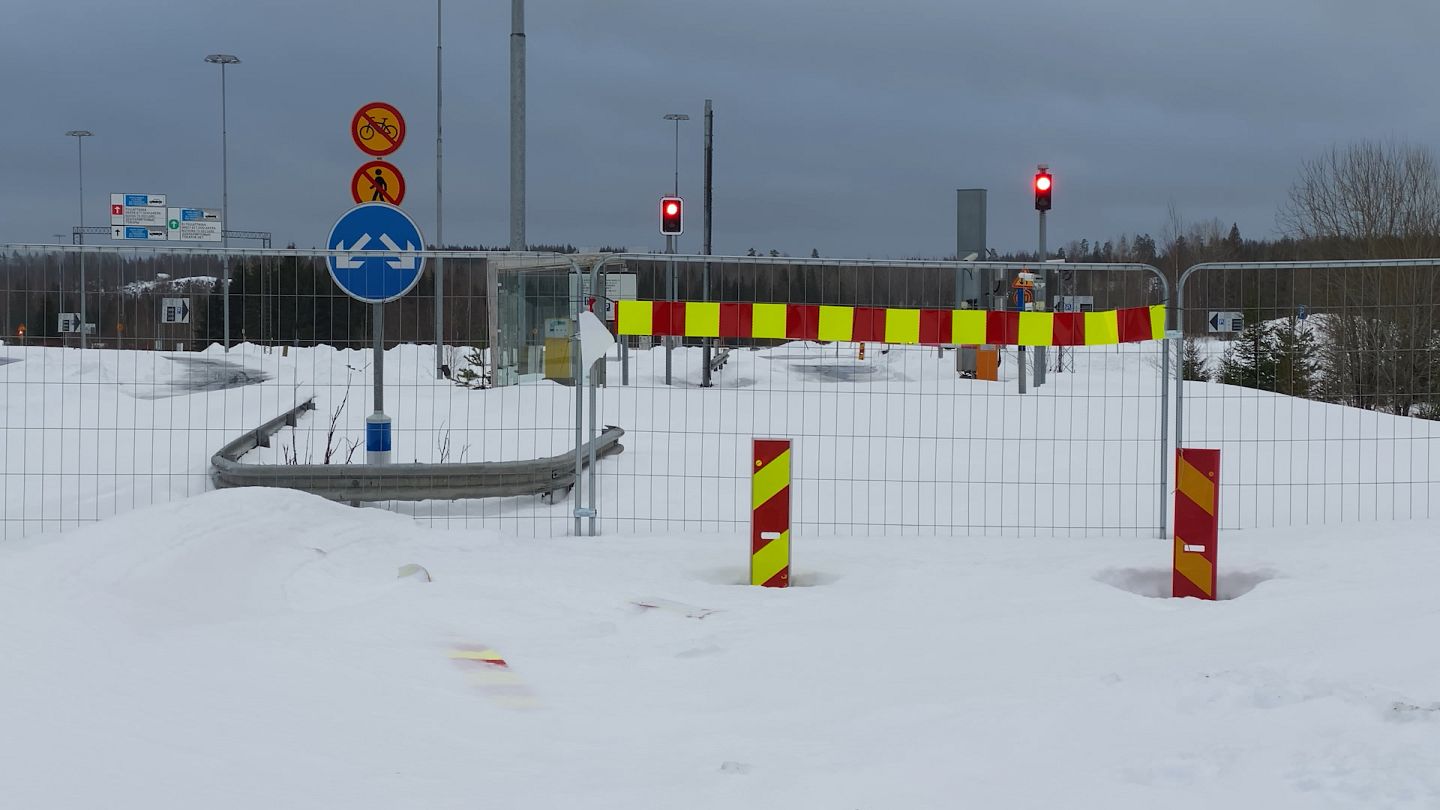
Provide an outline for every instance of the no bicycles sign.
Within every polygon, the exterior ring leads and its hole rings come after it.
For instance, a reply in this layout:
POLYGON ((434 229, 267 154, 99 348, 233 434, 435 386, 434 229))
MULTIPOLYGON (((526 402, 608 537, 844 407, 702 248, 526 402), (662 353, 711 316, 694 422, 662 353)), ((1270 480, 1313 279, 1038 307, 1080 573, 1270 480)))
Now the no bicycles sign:
POLYGON ((392 105, 382 102, 371 102, 362 106, 352 118, 351 133, 357 147, 368 154, 379 157, 391 154, 399 148, 405 137, 405 122, 398 110, 392 105))

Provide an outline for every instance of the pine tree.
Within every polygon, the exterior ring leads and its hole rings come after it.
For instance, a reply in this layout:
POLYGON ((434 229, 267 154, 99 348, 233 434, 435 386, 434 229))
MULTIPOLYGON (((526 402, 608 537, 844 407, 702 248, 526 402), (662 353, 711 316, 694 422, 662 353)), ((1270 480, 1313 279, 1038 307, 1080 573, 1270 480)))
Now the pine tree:
POLYGON ((1232 223, 1232 227, 1225 241, 1228 255, 1232 259, 1237 259, 1240 257, 1244 244, 1239 231, 1237 223, 1232 223))
POLYGON ((811 258, 818 258, 821 256, 818 252, 818 248, 812 248, 812 251, 810 255, 811 258))
POLYGON ((1277 372, 1276 354, 1277 340, 1271 327, 1263 321, 1253 320, 1245 328, 1239 337, 1226 352, 1221 364, 1219 381, 1225 384, 1274 391, 1276 386, 1277 372))
POLYGON ((1306 324, 1295 317, 1292 317, 1272 331, 1274 339, 1274 357, 1276 380, 1275 391, 1297 397, 1310 398, 1316 393, 1319 362, 1319 345, 1312 331, 1306 324))
POLYGON ((1199 341, 1192 337, 1186 337, 1183 344, 1182 371, 1184 380, 1201 381, 1210 381, 1210 372, 1206 358, 1201 354, 1199 341))

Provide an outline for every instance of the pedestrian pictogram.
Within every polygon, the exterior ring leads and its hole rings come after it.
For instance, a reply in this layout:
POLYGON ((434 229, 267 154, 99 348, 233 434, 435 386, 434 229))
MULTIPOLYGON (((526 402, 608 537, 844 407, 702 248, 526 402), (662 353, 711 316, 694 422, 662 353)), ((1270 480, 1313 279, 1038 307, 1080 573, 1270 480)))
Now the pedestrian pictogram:
POLYGON ((399 205, 405 197, 406 184, 403 176, 395 165, 377 160, 363 164, 354 174, 351 185, 352 197, 356 203, 377 202, 399 205))
POLYGON ((405 137, 405 125, 403 117, 395 107, 383 102, 371 102, 362 106, 352 118, 351 133, 355 143, 365 153, 379 157, 391 154, 402 144, 405 137))

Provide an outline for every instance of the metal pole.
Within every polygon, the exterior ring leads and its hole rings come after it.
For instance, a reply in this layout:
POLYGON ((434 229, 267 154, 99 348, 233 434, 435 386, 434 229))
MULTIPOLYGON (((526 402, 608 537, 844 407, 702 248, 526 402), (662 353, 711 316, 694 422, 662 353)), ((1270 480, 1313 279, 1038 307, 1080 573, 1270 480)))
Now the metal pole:
POLYGON ((677 116, 674 120, 674 186, 673 195, 678 197, 678 131, 680 118, 677 116))
POLYGON ((374 389, 374 411, 366 421, 366 437, 367 463, 374 465, 390 464, 392 447, 392 431, 391 420, 384 414, 383 387, 384 349, 383 343, 384 325, 384 304, 377 303, 373 305, 374 352, 373 365, 374 389))
POLYGON ((511 73, 510 204, 510 250, 523 251, 527 249, 525 211, 525 54, 526 36, 524 32, 524 0, 512 0, 512 30, 510 40, 511 73))
MULTIPOLYGON (((443 156, 442 75, 443 11, 443 0, 437 0, 436 94, 436 248, 443 250, 443 201, 442 170, 443 156)), ((449 371, 444 360, 444 259, 437 256, 435 260, 435 298, 436 372, 437 378, 449 378, 449 371)))
MULTIPOLYGON (((712 255, 712 213, 713 191, 713 119, 712 100, 706 98, 704 108, 704 182, 703 205, 703 253, 707 256, 712 255)), ((703 340, 702 375, 702 387, 709 387, 713 386, 711 369, 712 351, 712 339, 707 338, 703 340)), ((710 264, 707 260, 703 265, 702 278, 702 300, 709 302, 710 264)))
MULTIPOLYGON (((673 259, 667 259, 666 288, 666 301, 676 301, 676 284, 675 267, 673 259)), ((665 385, 672 385, 672 351, 674 347, 674 338, 668 335, 665 339, 665 385)), ((672 256, 675 252, 675 241, 673 235, 666 235, 666 254, 672 256)))
POLYGON ((1177 279, 1175 294, 1175 306, 1171 318, 1172 328, 1180 334, 1180 350, 1182 354, 1175 371, 1175 446, 1177 450, 1184 447, 1183 441, 1184 381, 1183 359, 1184 343, 1184 286, 1188 276, 1188 271, 1177 279))
MULTIPOLYGON (((597 399, 598 391, 594 371, 604 360, 603 356, 590 367, 588 386, 590 394, 589 423, 589 449, 588 532, 591 537, 596 535, 596 522, 598 513, 597 500, 596 471, 597 417, 597 399)), ((577 396, 581 388, 577 387, 577 396)))
MULTIPOLYGON (((1046 216, 1047 212, 1043 210, 1039 212, 1039 254, 1041 265, 1041 277, 1045 286, 1044 298, 1048 300, 1052 288, 1051 284, 1053 271, 1049 269, 1046 263, 1048 256, 1046 242, 1046 216)), ((1047 348, 1039 345, 1036 349, 1035 368, 1035 386, 1038 388, 1046 382, 1047 360, 1047 348)), ((1040 310, 1046 309, 1047 302, 1043 299, 1038 302, 1040 310)))
POLYGON ((227 119, 226 62, 221 61, 222 91, 222 247, 227 248, 222 258, 222 296, 224 339, 223 345, 227 353, 230 347, 230 273, 228 251, 228 234, 226 230, 230 225, 228 214, 228 123, 227 119))
POLYGON ((1168 480, 1168 463, 1171 456, 1168 443, 1170 363, 1171 343, 1169 335, 1169 323, 1174 313, 1166 301, 1167 317, 1167 333, 1161 343, 1163 354, 1160 382, 1161 393, 1160 414, 1160 456, 1159 527, 1159 537, 1165 538, 1167 526, 1166 516, 1167 502, 1169 493, 1168 480))
POLYGON ((373 395, 374 413, 381 414, 384 410, 383 377, 384 358, 383 347, 383 329, 384 315, 383 304, 376 303, 372 305, 373 315, 373 342, 374 388, 373 395))
MULTIPOLYGON (((82 350, 88 347, 86 296, 86 256, 83 250, 80 254, 80 343, 82 350)), ((84 220, 83 162, 83 135, 76 136, 78 161, 80 205, 81 243, 83 246, 84 220)))
MULTIPOLYGON (((584 380, 585 372, 581 358, 581 345, 578 327, 572 338, 572 352, 571 363, 575 380, 575 477, 572 489, 574 501, 574 536, 582 536, 583 492, 584 439, 583 434, 584 404, 584 380)), ((576 323, 585 310, 583 296, 578 296, 579 302, 576 312, 576 323)), ((578 283, 578 270, 576 290, 582 289, 578 283)))

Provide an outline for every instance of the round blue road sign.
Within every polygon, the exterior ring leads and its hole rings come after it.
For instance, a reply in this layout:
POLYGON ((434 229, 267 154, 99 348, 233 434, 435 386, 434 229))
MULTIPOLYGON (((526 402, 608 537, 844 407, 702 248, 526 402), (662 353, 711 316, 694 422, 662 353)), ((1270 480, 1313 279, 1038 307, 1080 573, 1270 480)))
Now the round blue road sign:
POLYGON ((328 249, 345 252, 328 257, 329 272, 335 283, 351 297, 369 303, 383 303, 403 297, 417 284, 424 267, 424 258, 417 256, 402 256, 401 252, 423 250, 425 243, 418 227, 412 219, 400 209, 386 203, 372 202, 359 205, 343 214, 333 227, 327 242, 328 249))

